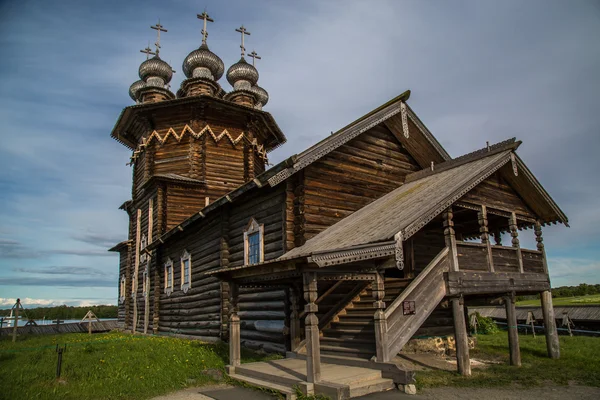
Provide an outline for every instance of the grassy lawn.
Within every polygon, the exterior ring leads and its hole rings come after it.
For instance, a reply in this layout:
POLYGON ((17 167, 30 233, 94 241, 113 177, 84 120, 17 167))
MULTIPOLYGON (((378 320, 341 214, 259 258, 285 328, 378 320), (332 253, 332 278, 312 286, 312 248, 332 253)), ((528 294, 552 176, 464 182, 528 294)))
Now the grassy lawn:
POLYGON ((534 386, 552 382, 559 385, 567 385, 571 380, 581 385, 600 387, 600 338, 592 337, 576 337, 560 336, 561 356, 560 360, 553 360, 547 357, 545 339, 543 335, 538 335, 535 339, 528 335, 519 335, 522 361, 522 367, 511 367, 508 363, 508 340, 506 331, 498 334, 488 335, 479 335, 477 348, 471 351, 471 357, 476 359, 500 361, 502 364, 493 364, 484 369, 473 369, 472 377, 463 377, 453 372, 441 371, 425 371, 417 373, 417 386, 421 388, 426 387, 452 386, 465 387, 481 387, 504 386, 516 383, 526 386, 534 386))
MULTIPOLYGON (((228 347, 224 344, 211 344, 167 337, 133 336, 129 334, 113 332, 90 336, 86 334, 72 334, 36 336, 19 336, 17 343, 12 343, 10 338, 4 337, 0 339, 0 398, 23 399, 146 399, 189 386, 197 386, 211 382, 211 378, 202 372, 206 369, 216 369, 223 370, 228 361, 228 347), (57 382, 55 377, 57 356, 55 346, 67 343, 67 349, 63 356, 62 378, 65 382, 57 382)), ((244 362, 264 360, 271 357, 243 351, 242 356, 244 362)))
MULTIPOLYGON (((562 306, 585 305, 600 305, 600 294, 596 294, 594 295, 590 295, 570 297, 553 298, 553 306, 562 306)), ((532 300, 526 300, 520 301, 515 304, 518 306, 540 306, 540 299, 534 299, 532 300)))

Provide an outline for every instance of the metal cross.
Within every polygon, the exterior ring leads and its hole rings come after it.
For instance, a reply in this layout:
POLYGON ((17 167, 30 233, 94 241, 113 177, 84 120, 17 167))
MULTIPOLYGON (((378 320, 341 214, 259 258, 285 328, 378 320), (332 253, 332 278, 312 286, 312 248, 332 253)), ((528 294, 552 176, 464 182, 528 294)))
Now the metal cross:
POLYGON ((156 53, 151 51, 151 50, 148 45, 144 50, 140 50, 141 53, 145 53, 147 57, 147 61, 148 60, 150 55, 156 55, 156 53))
POLYGON ((202 43, 206 45, 206 40, 208 35, 207 28, 207 21, 210 22, 214 22, 214 20, 210 18, 208 14, 207 15, 206 10, 201 14, 197 14, 197 18, 203 20, 203 30, 201 31, 202 35, 202 43))
POLYGON ((156 55, 158 56, 161 47, 160 44, 160 32, 167 32, 167 31, 160 23, 160 19, 157 24, 155 26, 151 26, 152 29, 157 30, 157 40, 155 44, 156 46, 156 55))
POLYGON ((241 34, 241 47, 240 45, 241 51, 241 56, 243 57, 245 54, 244 39, 244 35, 249 35, 252 33, 248 32, 247 32, 246 28, 242 25, 240 28, 236 29, 236 32, 240 32, 241 34))
POLYGON ((253 59, 252 65, 255 66, 255 59, 259 59, 259 60, 263 57, 261 57, 253 50, 252 52, 247 55, 253 59))

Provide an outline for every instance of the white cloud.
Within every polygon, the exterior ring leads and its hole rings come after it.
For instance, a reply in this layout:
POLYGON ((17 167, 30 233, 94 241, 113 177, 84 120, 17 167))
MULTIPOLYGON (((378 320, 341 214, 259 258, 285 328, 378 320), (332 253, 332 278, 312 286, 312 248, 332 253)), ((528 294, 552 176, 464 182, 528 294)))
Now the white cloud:
POLYGON ((553 287, 562 286, 575 286, 583 283, 596 284, 600 275, 600 261, 596 259, 573 258, 563 257, 548 257, 548 267, 553 287))
MULTIPOLYGON (((109 299, 98 299, 94 300, 82 299, 46 299, 26 298, 22 298, 21 303, 25 308, 48 307, 65 305, 72 306, 86 306, 115 304, 115 300, 109 299)), ((0 298, 0 308, 10 308, 14 306, 17 300, 16 298, 0 298)))

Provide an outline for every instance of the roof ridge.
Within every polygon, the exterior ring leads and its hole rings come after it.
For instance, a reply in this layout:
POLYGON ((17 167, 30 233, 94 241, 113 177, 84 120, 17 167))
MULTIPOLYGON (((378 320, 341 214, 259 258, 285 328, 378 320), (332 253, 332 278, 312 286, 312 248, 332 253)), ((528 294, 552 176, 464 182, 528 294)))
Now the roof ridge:
POLYGON ((507 150, 516 150, 522 142, 513 137, 498 143, 479 149, 456 158, 436 165, 434 165, 434 169, 425 169, 411 173, 405 178, 405 184, 421 179, 425 177, 439 173, 485 157, 507 150))

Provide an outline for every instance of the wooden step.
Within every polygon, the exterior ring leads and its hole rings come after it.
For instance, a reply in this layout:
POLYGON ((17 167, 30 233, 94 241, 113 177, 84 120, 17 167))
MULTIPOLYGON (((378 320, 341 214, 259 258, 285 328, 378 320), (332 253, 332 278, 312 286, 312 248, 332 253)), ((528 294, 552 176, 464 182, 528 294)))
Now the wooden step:
POLYGON ((286 400, 296 400, 295 392, 293 388, 282 385, 279 385, 267 380, 263 380, 246 376, 240 374, 234 373, 229 375, 230 377, 236 380, 245 382, 258 387, 262 387, 277 391, 285 395, 286 400))
POLYGON ((341 315, 339 317, 339 321, 335 322, 331 322, 331 327, 333 328, 337 326, 367 326, 369 325, 374 326, 374 320, 372 316, 371 318, 359 317, 354 318, 341 315))
POLYGON ((393 379, 381 378, 365 381, 356 385, 350 385, 350 398, 358 397, 367 395, 372 393, 376 393, 390 390, 395 389, 395 385, 393 379))
POLYGON ((279 376, 268 373, 254 367, 252 362, 247 368, 243 364, 240 366, 235 368, 235 374, 248 377, 255 379, 271 382, 281 386, 292 387, 302 381, 304 380, 298 377, 298 378, 279 376))
POLYGON ((342 345, 349 344, 349 346, 354 344, 369 345, 375 346, 375 337, 371 335, 367 336, 354 338, 334 337, 330 336, 322 336, 320 339, 320 343, 323 345, 334 345, 338 344, 342 345))
POLYGON ((331 355, 340 355, 348 357, 367 358, 367 359, 375 355, 375 346, 372 347, 374 348, 358 346, 347 347, 341 346, 324 345, 320 347, 322 354, 331 355))

